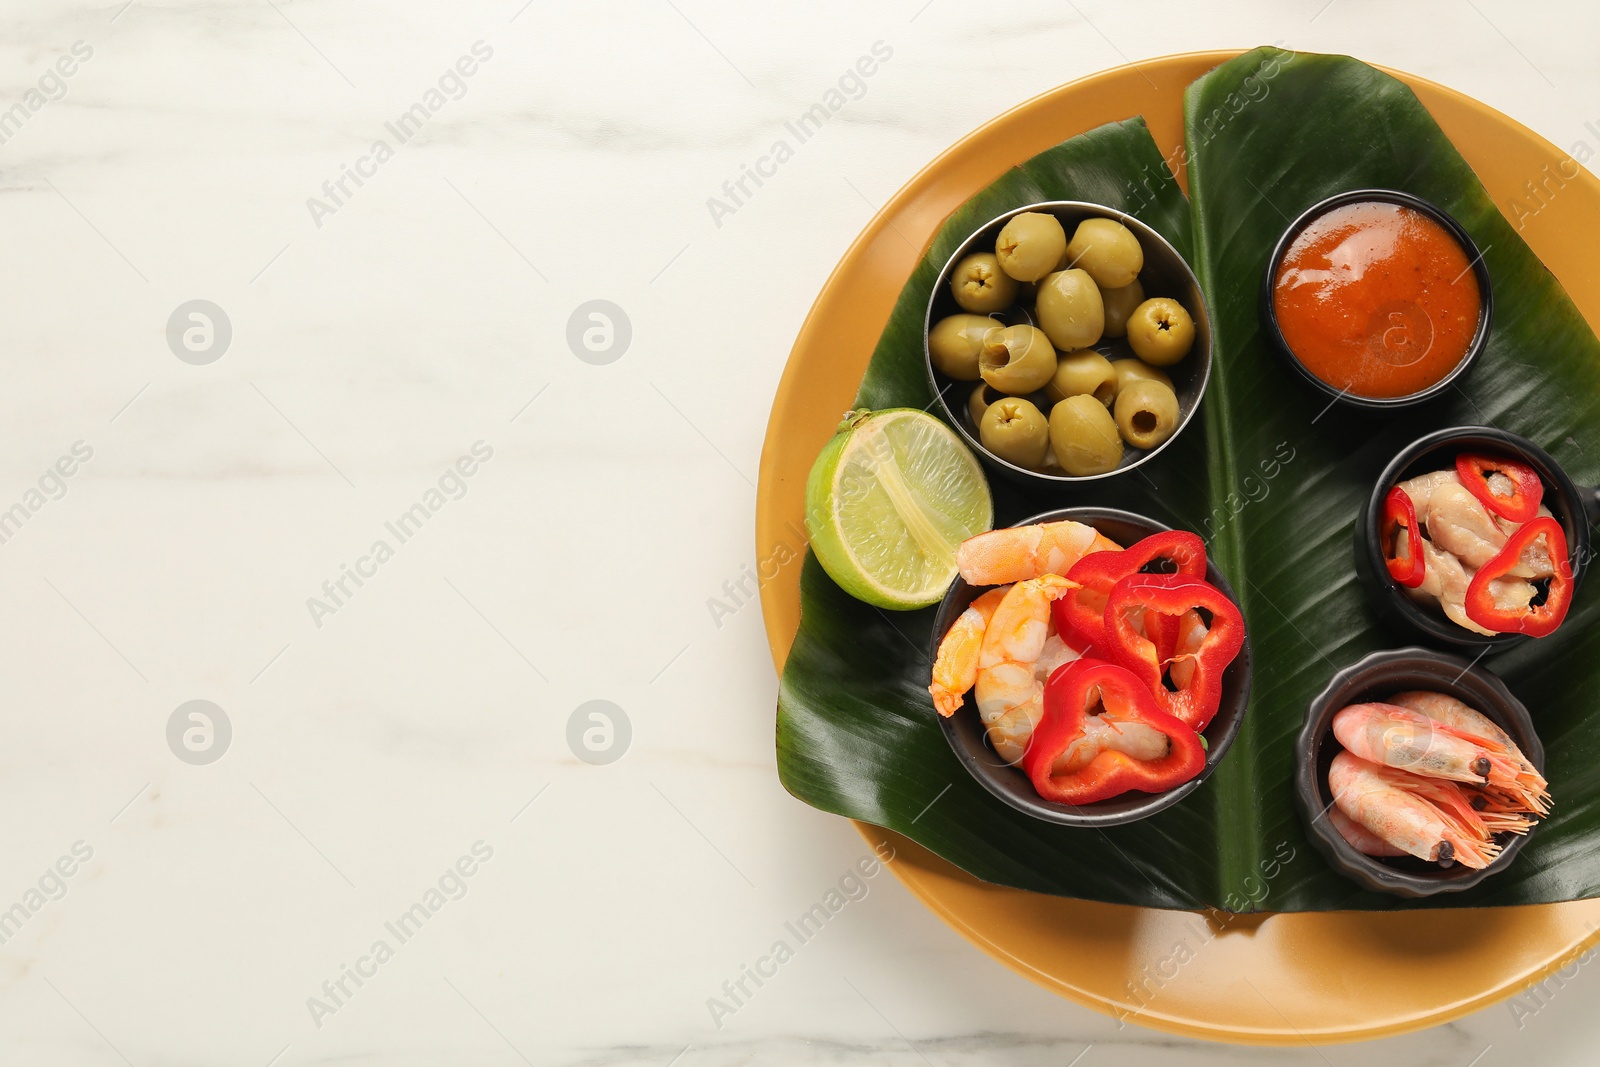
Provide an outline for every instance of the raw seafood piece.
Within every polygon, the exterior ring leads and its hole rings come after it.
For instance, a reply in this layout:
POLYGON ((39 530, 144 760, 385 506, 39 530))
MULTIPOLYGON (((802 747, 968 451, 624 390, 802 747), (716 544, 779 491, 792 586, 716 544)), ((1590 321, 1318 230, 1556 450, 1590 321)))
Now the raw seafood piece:
POLYGON ((1432 494, 1423 522, 1431 539, 1437 547, 1455 555, 1465 567, 1475 570, 1496 556, 1506 543, 1506 536, 1478 498, 1457 482, 1446 482, 1439 485, 1432 494))
POLYGON ((1564 530, 1541 503, 1544 487, 1533 467, 1499 457, 1462 453, 1451 468, 1413 477, 1392 488, 1385 500, 1379 535, 1390 574, 1419 602, 1436 604, 1449 620, 1470 631, 1487 636, 1505 633, 1545 636, 1554 631, 1564 618, 1572 595, 1572 576, 1564 530), (1507 516, 1528 516, 1523 522, 1507 516))
POLYGON ((1435 600, 1448 619, 1475 633, 1492 636, 1493 632, 1471 620, 1465 611, 1465 600, 1470 578, 1458 558, 1437 548, 1429 541, 1425 539, 1421 542, 1424 562, 1424 581, 1412 593, 1420 598, 1435 600))

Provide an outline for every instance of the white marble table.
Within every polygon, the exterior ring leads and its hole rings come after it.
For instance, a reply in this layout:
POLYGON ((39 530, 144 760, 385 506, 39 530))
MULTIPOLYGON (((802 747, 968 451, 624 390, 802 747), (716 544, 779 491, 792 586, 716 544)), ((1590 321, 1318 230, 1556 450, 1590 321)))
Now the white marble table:
POLYGON ((1115 1022, 1048 995, 972 949, 882 873, 732 1015, 706 1006, 866 852, 850 826, 794 802, 775 780, 771 734, 775 680, 751 593, 753 482, 766 413, 791 340, 828 271, 879 203, 944 147, 989 117, 1053 85, 1135 57, 1265 42, 1354 53, 1459 87, 1567 146, 1600 114, 1592 6, 1366 2, 965 5, 947 0, 738 8, 695 0, 555 5, 539 0, 10 3, 0 12, 0 293, 0 441, 0 589, 11 609, 1 652, 0 841, 0 957, 0 1064, 63 1065, 1002 1063, 1574 1064, 1591 1062, 1595 977, 1584 969, 1535 1016, 1502 1005, 1439 1030, 1360 1047, 1255 1051, 1185 1042, 1115 1022), (782 129, 876 46, 880 62, 847 108, 783 160, 761 161, 782 129), (620 307, 632 333, 584 337, 568 320, 594 299, 620 307), (611 764, 581 762, 583 729, 604 730, 609 710, 611 764), (730 201, 747 164, 766 174, 730 201))

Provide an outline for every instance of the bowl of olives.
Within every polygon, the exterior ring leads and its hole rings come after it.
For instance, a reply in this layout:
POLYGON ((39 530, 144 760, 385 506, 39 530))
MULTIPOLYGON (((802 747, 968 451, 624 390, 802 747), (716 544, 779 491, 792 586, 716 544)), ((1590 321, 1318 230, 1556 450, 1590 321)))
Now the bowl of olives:
POLYGON ((1199 284, 1184 258, 1155 230, 1119 210, 1086 202, 1054 201, 1015 208, 974 232, 950 257, 933 288, 924 322, 926 373, 946 417, 990 470, 1015 482, 1069 484, 1113 477, 1149 461, 1186 427, 1201 403, 1211 366, 1211 330, 1199 284))

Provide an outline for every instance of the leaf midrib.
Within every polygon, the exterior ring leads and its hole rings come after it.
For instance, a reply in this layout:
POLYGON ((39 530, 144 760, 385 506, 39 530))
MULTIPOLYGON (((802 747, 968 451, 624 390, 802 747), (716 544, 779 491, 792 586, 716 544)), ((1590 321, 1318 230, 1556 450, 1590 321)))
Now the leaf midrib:
MULTIPOLYGON (((1216 900, 1225 900, 1257 870, 1264 851, 1260 831, 1263 826, 1259 802, 1256 732, 1250 710, 1255 698, 1253 688, 1247 710, 1226 760, 1218 766, 1211 779, 1218 853, 1216 900)), ((1225 500, 1237 483, 1231 399, 1227 387, 1226 346, 1215 315, 1210 315, 1212 359, 1209 385, 1205 394, 1208 492, 1213 505, 1225 500)), ((1191 235, 1195 273, 1210 312, 1216 303, 1206 232, 1198 209, 1205 197, 1203 168, 1188 136, 1191 89, 1185 96, 1185 133, 1188 151, 1191 235)), ((1216 534, 1207 548, 1214 562, 1230 581, 1247 624, 1252 616, 1249 604, 1251 587, 1244 563, 1241 517, 1237 516, 1216 534)))

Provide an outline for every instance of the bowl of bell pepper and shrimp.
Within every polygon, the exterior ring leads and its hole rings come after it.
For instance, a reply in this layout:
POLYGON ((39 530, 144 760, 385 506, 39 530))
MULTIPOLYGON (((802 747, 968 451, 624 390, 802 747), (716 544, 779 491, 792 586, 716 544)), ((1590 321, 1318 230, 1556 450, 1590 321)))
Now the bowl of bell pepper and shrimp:
POLYGON ((1249 637, 1235 597, 1196 535, 1123 510, 1083 507, 1055 511, 971 538, 956 551, 960 574, 942 602, 933 630, 931 693, 946 737, 959 761, 995 797, 1027 815, 1060 825, 1105 826, 1137 821, 1171 806, 1193 792, 1224 757, 1244 717, 1251 680, 1249 637))

